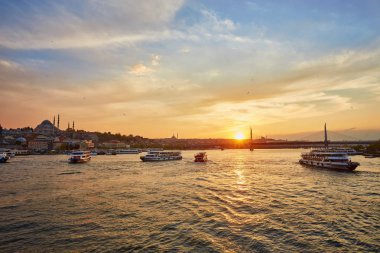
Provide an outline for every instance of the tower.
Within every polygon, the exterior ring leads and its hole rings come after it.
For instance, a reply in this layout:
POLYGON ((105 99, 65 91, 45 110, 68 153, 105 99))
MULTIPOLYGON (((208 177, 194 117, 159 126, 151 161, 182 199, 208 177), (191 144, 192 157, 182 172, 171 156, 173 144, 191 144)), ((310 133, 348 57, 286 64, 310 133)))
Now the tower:
POLYGON ((55 135, 55 116, 54 114, 53 120, 53 124, 51 126, 51 130, 50 135, 54 137, 55 135))
POLYGON ((252 127, 250 127, 250 151, 253 151, 254 150, 253 145, 253 140, 252 127))
POLYGON ((58 130, 59 129, 60 121, 60 115, 58 113, 57 126, 58 130))
POLYGON ((324 139, 325 137, 324 142, 325 148, 329 147, 328 146, 328 142, 327 131, 326 123, 325 122, 324 131, 324 139))
POLYGON ((75 130, 74 120, 72 124, 72 129, 75 130))

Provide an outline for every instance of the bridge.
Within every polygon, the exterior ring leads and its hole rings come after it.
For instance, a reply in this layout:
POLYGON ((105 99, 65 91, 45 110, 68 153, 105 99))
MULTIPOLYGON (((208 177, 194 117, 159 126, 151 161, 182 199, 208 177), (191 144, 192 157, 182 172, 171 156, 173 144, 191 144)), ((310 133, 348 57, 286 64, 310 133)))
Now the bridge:
MULTIPOLYGON (((260 143, 256 142, 253 143, 253 147, 256 149, 271 149, 292 148, 313 148, 324 147, 324 142, 322 141, 279 141, 277 142, 266 142, 260 143)), ((371 140, 367 141, 329 141, 328 143, 329 147, 346 146, 353 146, 358 145, 367 146, 376 142, 378 142, 374 140, 371 140)))

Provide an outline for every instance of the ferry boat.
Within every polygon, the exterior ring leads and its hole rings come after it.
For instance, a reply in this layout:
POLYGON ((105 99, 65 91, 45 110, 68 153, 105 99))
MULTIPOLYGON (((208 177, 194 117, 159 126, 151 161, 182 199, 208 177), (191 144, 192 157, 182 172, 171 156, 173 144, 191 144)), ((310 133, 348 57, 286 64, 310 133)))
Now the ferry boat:
POLYGON ((360 164, 357 162, 352 162, 349 158, 346 151, 332 148, 328 148, 327 132, 325 123, 325 148, 314 149, 309 152, 301 154, 301 158, 299 161, 299 163, 315 167, 327 168, 331 169, 344 170, 352 171, 356 169, 360 164))
POLYGON ((200 152, 194 155, 194 159, 195 157, 194 162, 207 162, 208 158, 207 160, 207 156, 206 152, 200 152))
POLYGON ((152 151, 148 152, 145 156, 141 156, 140 159, 144 162, 153 162, 164 161, 177 160, 181 160, 182 158, 181 152, 177 151, 152 151))
POLYGON ((315 149, 301 155, 301 159, 298 161, 302 164, 308 165, 316 167, 335 169, 343 170, 347 170, 351 171, 356 169, 360 164, 357 162, 353 162, 349 159, 348 154, 344 152, 335 151, 334 149, 315 149))
POLYGON ((8 153, 2 152, 4 153, 0 153, 0 163, 4 163, 8 161, 10 157, 6 154, 8 153))
POLYGON ((138 154, 142 152, 138 149, 123 149, 121 150, 116 150, 116 153, 119 154, 138 154))
POLYGON ((1 148, 0 151, 0 153, 5 153, 8 157, 8 159, 11 158, 15 157, 16 153, 14 150, 1 148))
POLYGON ((91 160, 91 155, 90 151, 75 151, 71 153, 71 157, 68 159, 69 163, 83 163, 87 162, 91 160))

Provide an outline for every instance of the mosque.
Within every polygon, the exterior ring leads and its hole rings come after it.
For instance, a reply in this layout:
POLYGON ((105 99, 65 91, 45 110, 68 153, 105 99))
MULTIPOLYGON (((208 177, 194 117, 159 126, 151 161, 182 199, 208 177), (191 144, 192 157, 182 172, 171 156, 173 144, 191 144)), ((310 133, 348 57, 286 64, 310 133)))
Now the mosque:
MULTIPOLYGON (((45 120, 34 129, 34 133, 35 133, 47 136, 53 136, 61 132, 60 127, 60 116, 58 113, 57 121, 56 123, 55 117, 54 115, 53 122, 53 124, 50 120, 45 120)), ((73 120, 72 126, 70 129, 70 125, 68 122, 68 129, 66 130, 74 130, 74 122, 73 120)))

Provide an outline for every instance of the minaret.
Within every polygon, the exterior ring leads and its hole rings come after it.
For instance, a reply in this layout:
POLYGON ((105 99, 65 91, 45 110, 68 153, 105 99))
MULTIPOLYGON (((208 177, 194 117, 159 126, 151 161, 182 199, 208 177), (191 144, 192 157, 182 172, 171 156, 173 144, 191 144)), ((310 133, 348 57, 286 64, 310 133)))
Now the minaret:
POLYGON ((75 130, 74 120, 72 124, 72 129, 75 130))
POLYGON ((71 129, 70 128, 69 121, 68 124, 67 130, 71 129))
POLYGON ((326 124, 325 122, 324 131, 324 137, 325 135, 324 143, 326 149, 328 146, 328 142, 327 131, 326 124))
POLYGON ((55 114, 53 118, 52 132, 51 133, 54 138, 55 134, 55 114))
POLYGON ((58 130, 59 129, 60 121, 60 115, 58 113, 57 126, 58 130))

